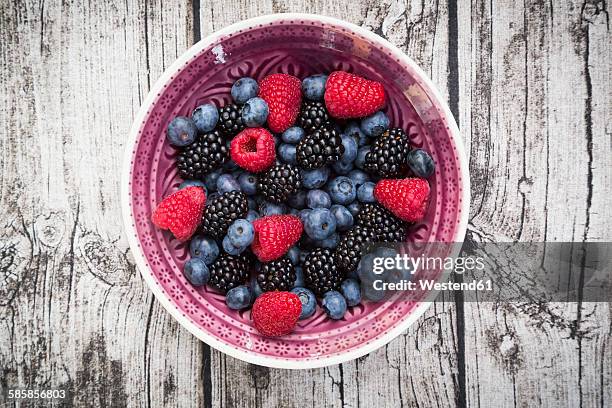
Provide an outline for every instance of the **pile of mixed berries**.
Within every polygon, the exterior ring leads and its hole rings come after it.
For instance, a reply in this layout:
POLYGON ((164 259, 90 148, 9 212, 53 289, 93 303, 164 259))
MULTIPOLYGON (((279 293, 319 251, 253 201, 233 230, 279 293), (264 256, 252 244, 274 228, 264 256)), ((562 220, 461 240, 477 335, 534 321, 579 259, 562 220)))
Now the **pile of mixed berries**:
POLYGON ((227 307, 236 310, 252 307, 251 316, 255 327, 266 336, 279 336, 290 333, 299 319, 307 319, 315 313, 317 301, 331 319, 342 319, 347 309, 360 303, 362 298, 358 270, 362 248, 365 243, 404 241, 410 224, 423 219, 431 191, 426 179, 434 173, 434 161, 424 150, 411 148, 409 137, 401 127, 392 128, 389 119, 383 111, 386 96, 382 84, 347 72, 335 71, 328 75, 313 75, 302 80, 289 74, 272 74, 258 81, 248 77, 236 80, 231 89, 232 103, 219 108, 210 103, 196 107, 191 117, 175 117, 167 128, 167 140, 177 149, 176 164, 184 181, 178 191, 163 199, 152 215, 153 223, 163 229, 169 229, 178 240, 189 241, 191 258, 184 265, 184 275, 195 286, 208 285, 226 296, 227 307))

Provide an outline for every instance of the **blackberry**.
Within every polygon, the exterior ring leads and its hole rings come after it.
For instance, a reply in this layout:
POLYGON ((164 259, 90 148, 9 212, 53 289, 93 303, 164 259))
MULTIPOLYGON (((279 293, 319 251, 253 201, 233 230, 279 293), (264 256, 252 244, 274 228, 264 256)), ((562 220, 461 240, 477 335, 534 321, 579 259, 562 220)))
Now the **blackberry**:
POLYGON ((405 238, 407 223, 398 218, 385 208, 377 203, 364 203, 356 217, 356 225, 365 226, 370 226, 377 235, 378 240, 382 242, 403 242, 405 238))
POLYGON ((200 134, 196 141, 182 149, 177 158, 177 165, 180 175, 185 179, 203 179, 209 173, 221 167, 229 158, 226 142, 219 131, 215 130, 204 134, 200 134))
POLYGON ((293 265, 287 257, 284 257, 273 261, 262 264, 257 276, 257 280, 261 289, 265 292, 277 290, 282 291, 289 291, 294 285, 296 278, 296 273, 293 265))
POLYGON ((325 165, 339 160, 344 152, 344 147, 339 132, 332 126, 325 126, 302 138, 296 148, 296 157, 298 165, 305 170, 311 170, 319 168, 325 165))
POLYGON ((337 267, 344 273, 349 273, 356 269, 361 258, 361 251, 364 244, 377 241, 377 234, 373 229, 363 226, 356 226, 341 237, 340 241, 337 246, 334 255, 337 267))
POLYGON ((337 267, 333 253, 330 249, 324 248, 317 248, 307 255, 302 266, 304 275, 304 279, 306 287, 312 290, 317 296, 321 297, 325 293, 331 290, 339 290, 341 283, 345 276, 337 267))
POLYGON ((283 203, 292 195, 298 192, 302 185, 301 175, 299 170, 296 166, 288 164, 277 164, 260 176, 257 185, 257 189, 261 195, 268 201, 276 203, 283 203))
POLYGON ((219 117, 218 124, 222 132, 228 137, 233 137, 245 128, 242 118, 241 113, 241 106, 232 103, 223 107, 219 109, 219 117))
POLYGON ((226 253, 222 253, 217 258, 209 267, 210 276, 208 284, 212 287, 224 293, 235 287, 245 283, 249 276, 251 258, 248 253, 244 253, 237 256, 230 255, 226 253))
POLYGON ((217 196, 211 196, 205 207, 202 219, 202 224, 201 229, 204 234, 216 239, 220 239, 225 236, 230 225, 237 219, 245 218, 248 211, 248 203, 246 195, 242 192, 238 191, 230 191, 217 196))
POLYGON ((383 178, 387 178, 398 177, 406 170, 408 153, 411 151, 409 139, 405 132, 397 127, 384 132, 381 136, 378 137, 372 145, 370 152, 366 154, 364 168, 368 172, 383 178))
POLYGON ((296 124, 305 130, 306 134, 309 134, 320 128, 329 121, 329 115, 323 102, 305 101, 302 105, 301 110, 297 118, 296 124))

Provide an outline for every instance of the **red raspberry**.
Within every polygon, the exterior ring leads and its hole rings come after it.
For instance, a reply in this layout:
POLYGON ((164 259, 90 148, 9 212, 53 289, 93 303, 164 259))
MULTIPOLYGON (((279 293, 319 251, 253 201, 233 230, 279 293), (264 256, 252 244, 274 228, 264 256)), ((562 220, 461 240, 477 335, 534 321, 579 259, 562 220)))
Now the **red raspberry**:
POLYGON ((192 186, 180 190, 163 199, 154 211, 152 215, 152 222, 158 227, 162 229, 169 229, 178 240, 185 241, 191 237, 197 228, 201 219, 206 199, 206 195, 204 189, 200 187, 192 186))
POLYGON ((376 200, 400 219, 410 222, 417 222, 424 218, 427 209, 430 192, 430 187, 427 180, 419 178, 407 178, 405 179, 384 179, 379 181, 375 187, 373 193, 376 200))
POLYGON ((290 292, 273 291, 269 292, 265 292, 256 299, 253 305, 251 314, 255 327, 261 334, 271 337, 283 336, 292 332, 299 318, 302 308, 302 304, 299 298, 296 294, 290 292))
POLYGON ((269 109, 268 126, 272 132, 279 133, 283 132, 293 125, 299 113, 301 105, 301 83, 299 79, 294 76, 286 74, 271 74, 259 82, 259 96, 267 102, 269 109))
POLYGON ((370 115, 381 109, 385 103, 385 92, 382 84, 378 82, 369 80, 359 76, 342 71, 335 71, 330 74, 326 83, 324 98, 327 109, 330 115, 337 118, 358 118, 370 115))
POLYGON ((266 170, 271 167, 275 160, 275 143, 272 134, 264 128, 247 128, 239 133, 231 142, 230 147, 230 154, 233 161, 242 168, 252 172, 261 172, 266 170))
POLYGON ((303 225, 301 221, 298 217, 291 215, 274 215, 260 218, 253 222, 255 234, 251 247, 253 252, 261 262, 268 262, 280 258, 300 239, 303 229, 303 225))

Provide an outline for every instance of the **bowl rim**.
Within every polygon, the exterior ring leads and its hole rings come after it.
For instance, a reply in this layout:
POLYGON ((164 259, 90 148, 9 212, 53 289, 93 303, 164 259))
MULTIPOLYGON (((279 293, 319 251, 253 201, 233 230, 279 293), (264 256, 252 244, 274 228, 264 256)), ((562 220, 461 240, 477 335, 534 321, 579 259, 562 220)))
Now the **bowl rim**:
MULTIPOLYGON (((336 355, 306 360, 285 360, 253 353, 247 353, 221 342, 185 317, 163 293, 154 278, 149 265, 139 244, 133 219, 130 197, 130 179, 134 147, 138 141, 139 131, 150 108, 153 104, 158 93, 163 90, 164 85, 196 55, 222 38, 233 33, 261 24, 295 20, 304 20, 321 22, 341 27, 353 32, 385 48, 402 62, 411 67, 425 86, 429 96, 434 104, 441 109, 449 128, 449 132, 457 151, 459 172, 461 173, 462 189, 460 218, 453 241, 462 243, 467 229, 470 201, 470 183, 467 158, 461 135, 453 115, 446 103, 427 74, 405 53, 387 40, 364 28, 337 18, 307 13, 279 13, 260 16, 240 21, 216 31, 205 37, 188 49, 170 66, 164 72, 151 88, 134 119, 125 149, 121 177, 121 202, 123 223, 129 245, 134 257, 136 265, 147 285, 164 308, 168 312, 186 329, 199 339, 221 352, 249 363, 275 368, 292 369, 304 369, 319 368, 342 363, 361 357, 385 345, 398 336, 419 319, 431 305, 438 293, 432 291, 425 300, 419 303, 408 316, 395 327, 380 337, 355 349, 336 355)), ((458 249, 451 256, 458 256, 458 249)))

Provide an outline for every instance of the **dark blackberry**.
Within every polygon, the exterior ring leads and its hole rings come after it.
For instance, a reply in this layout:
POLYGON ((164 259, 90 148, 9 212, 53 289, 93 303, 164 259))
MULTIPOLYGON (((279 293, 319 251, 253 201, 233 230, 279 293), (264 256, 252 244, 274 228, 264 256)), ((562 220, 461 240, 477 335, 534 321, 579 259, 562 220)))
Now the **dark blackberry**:
POLYGON ((288 164, 277 164, 260 176, 257 185, 257 191, 268 201, 276 203, 283 203, 292 195, 298 192, 302 184, 300 171, 296 166, 288 164))
POLYGON ((245 218, 248 211, 248 203, 246 195, 242 192, 238 191, 231 191, 209 199, 205 207, 202 219, 202 224, 201 229, 203 233, 217 239, 223 238, 226 234, 229 227, 236 219, 245 218))
POLYGON ((345 273, 349 273, 356 269, 361 258, 361 251, 363 246, 367 243, 377 241, 377 234, 373 229, 362 226, 356 226, 341 237, 334 254, 336 264, 339 270, 345 273))
POLYGON ((303 128, 307 134, 309 134, 320 128, 329 121, 329 115, 323 102, 305 101, 302 105, 301 110, 296 121, 296 125, 303 128))
POLYGON ((218 124, 221 130, 225 135, 229 137, 233 137, 245 128, 242 118, 241 113, 241 108, 239 105, 231 103, 219 109, 219 119, 218 124))
POLYGON ((296 157, 298 165, 302 168, 308 170, 316 169, 333 162, 338 161, 344 152, 344 147, 339 132, 332 126, 325 126, 302 138, 296 148, 296 157))
POLYGON ((246 282, 249 276, 251 262, 251 258, 248 253, 244 253, 237 256, 230 255, 226 253, 221 253, 209 267, 210 276, 208 284, 212 287, 217 289, 225 294, 229 290, 246 282))
POLYGON ((325 248, 317 248, 306 256, 302 266, 304 275, 304 279, 306 287, 312 290, 317 296, 321 297, 325 293, 331 290, 339 290, 341 283, 345 276, 337 267, 332 250, 325 248))
POLYGON ((406 170, 408 153, 411 149, 409 139, 405 132, 397 127, 386 131, 375 140, 365 158, 364 169, 368 172, 383 178, 387 178, 398 177, 406 170))
POLYGON ((296 273, 293 265, 289 259, 285 257, 273 261, 262 264, 260 269, 257 274, 257 280, 261 289, 265 292, 277 290, 282 291, 288 291, 292 288, 296 278, 296 273))
POLYGON ((205 175, 219 168, 229 159, 228 150, 225 140, 219 131, 215 130, 204 134, 200 134, 195 142, 183 148, 180 152, 177 158, 177 165, 180 175, 185 179, 203 179, 205 175))
POLYGON ((356 225, 363 226, 370 226, 375 232, 379 241, 384 242, 403 242, 405 238, 407 224, 378 203, 367 203, 362 205, 359 212, 356 217, 356 225))

